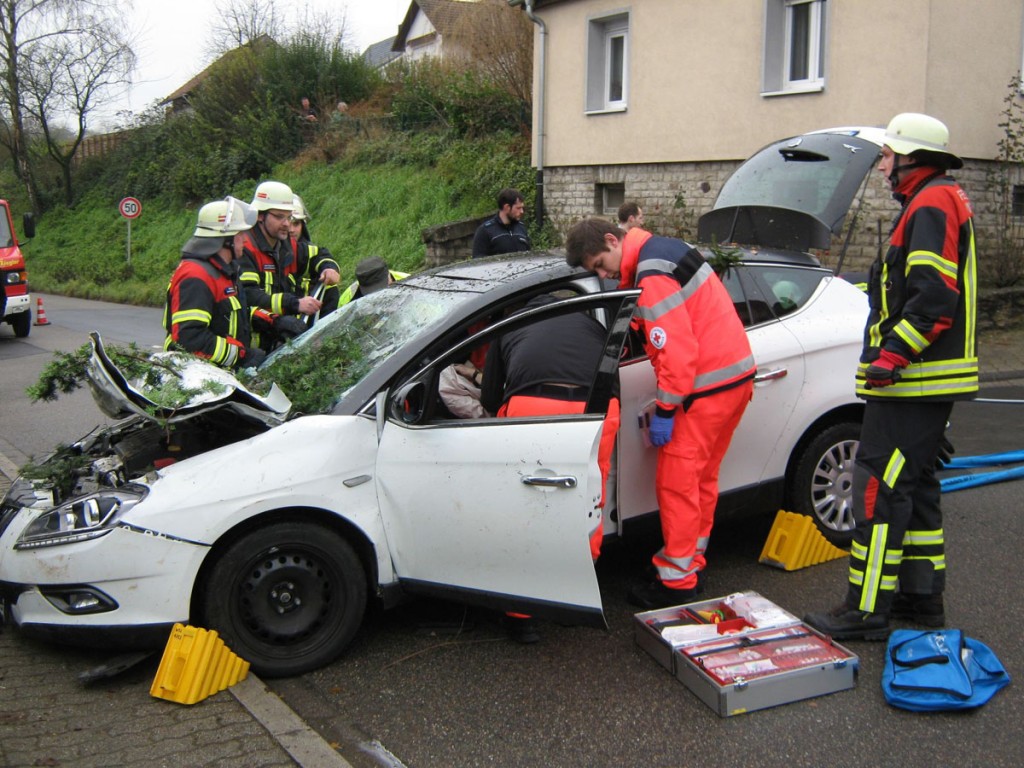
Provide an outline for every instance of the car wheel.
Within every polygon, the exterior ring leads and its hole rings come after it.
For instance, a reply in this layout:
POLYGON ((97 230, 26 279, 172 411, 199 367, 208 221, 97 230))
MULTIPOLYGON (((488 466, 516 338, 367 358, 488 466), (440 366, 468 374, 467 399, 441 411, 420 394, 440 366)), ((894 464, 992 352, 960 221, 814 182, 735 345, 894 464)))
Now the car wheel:
POLYGON ((855 523, 853 512, 853 472, 860 431, 859 422, 840 422, 823 430, 806 443, 797 460, 789 488, 789 505, 792 510, 813 518, 818 528, 834 545, 846 547, 850 544, 855 523))
POLYGON ((31 310, 20 313, 12 317, 9 321, 16 337, 21 338, 28 337, 31 329, 31 310))
POLYGON ((225 550, 214 564, 202 587, 200 615, 205 627, 217 630, 230 650, 250 663, 256 673, 270 678, 300 674, 325 665, 338 656, 354 636, 361 623, 368 598, 365 571, 351 546, 337 533, 322 526, 306 523, 286 523, 271 525, 251 532, 225 550))

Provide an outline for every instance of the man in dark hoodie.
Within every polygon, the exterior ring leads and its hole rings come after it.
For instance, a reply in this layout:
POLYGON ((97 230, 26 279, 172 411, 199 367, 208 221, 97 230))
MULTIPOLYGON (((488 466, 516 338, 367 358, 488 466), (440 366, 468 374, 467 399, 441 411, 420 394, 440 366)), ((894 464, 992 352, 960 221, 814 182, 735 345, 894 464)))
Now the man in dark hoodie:
POLYGON ((256 211, 244 202, 230 198, 209 203, 200 209, 193 237, 185 244, 180 261, 169 283, 164 322, 167 331, 164 348, 180 347, 225 368, 258 367, 266 353, 251 344, 249 311, 238 281, 237 259, 241 257, 244 235, 256 222, 256 211))

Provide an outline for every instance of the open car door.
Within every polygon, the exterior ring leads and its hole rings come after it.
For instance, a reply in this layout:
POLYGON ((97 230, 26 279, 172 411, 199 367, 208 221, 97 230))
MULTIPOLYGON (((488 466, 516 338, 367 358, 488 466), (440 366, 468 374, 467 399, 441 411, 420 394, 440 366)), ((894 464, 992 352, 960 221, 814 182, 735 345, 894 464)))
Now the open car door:
POLYGON ((593 313, 609 328, 609 342, 596 372, 586 413, 520 418, 421 418, 410 410, 402 392, 436 386, 438 369, 464 357, 467 341, 448 351, 400 385, 382 427, 376 475, 379 502, 395 570, 405 589, 501 610, 515 610, 544 618, 605 627, 598 584, 589 549, 589 534, 600 522, 601 475, 597 463, 600 434, 618 362, 618 354, 636 295, 618 295, 610 302, 600 294, 574 297, 495 324, 469 341, 480 343, 518 325, 568 310, 593 313))

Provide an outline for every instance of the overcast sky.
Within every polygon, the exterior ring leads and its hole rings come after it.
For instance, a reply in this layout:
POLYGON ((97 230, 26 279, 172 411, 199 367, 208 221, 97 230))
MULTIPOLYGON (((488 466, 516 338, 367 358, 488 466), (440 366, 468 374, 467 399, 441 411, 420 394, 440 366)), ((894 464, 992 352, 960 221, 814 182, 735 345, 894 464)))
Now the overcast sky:
MULTIPOLYGON (((131 29, 137 31, 136 51, 138 63, 134 86, 114 108, 93 114, 92 127, 95 131, 121 108, 140 113, 154 101, 169 95, 203 69, 209 62, 205 57, 208 21, 216 6, 228 0, 135 0, 134 10, 126 21, 131 29)), ((394 35, 410 4, 410 0, 293 0, 278 7, 301 14, 303 9, 308 8, 316 12, 345 12, 347 35, 355 48, 361 52, 369 45, 394 35)))

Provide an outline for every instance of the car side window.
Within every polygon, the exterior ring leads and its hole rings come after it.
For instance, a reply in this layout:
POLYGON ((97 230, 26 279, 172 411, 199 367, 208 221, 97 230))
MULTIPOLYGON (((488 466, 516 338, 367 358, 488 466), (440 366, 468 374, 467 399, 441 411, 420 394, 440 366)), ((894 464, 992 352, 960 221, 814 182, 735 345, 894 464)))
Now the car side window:
POLYGON ((806 303, 814 293, 821 281, 827 273, 821 270, 777 267, 765 267, 751 270, 751 279, 759 285, 762 293, 768 296, 774 316, 783 317, 796 311, 806 303))
POLYGON ((405 398, 401 412, 391 411, 404 423, 421 425, 452 420, 493 418, 513 393, 573 404, 567 412, 603 412, 616 385, 617 364, 603 362, 611 354, 609 345, 615 345, 615 354, 621 347, 637 293, 629 296, 600 294, 578 297, 567 304, 562 296, 543 295, 548 299, 525 304, 505 318, 469 325, 471 336, 440 355, 395 390, 405 398), (496 354, 509 351, 517 362, 511 371, 507 367, 509 355, 496 354))

